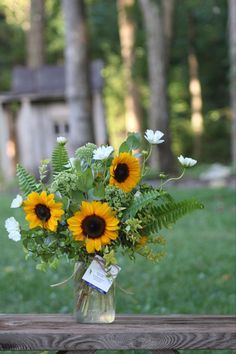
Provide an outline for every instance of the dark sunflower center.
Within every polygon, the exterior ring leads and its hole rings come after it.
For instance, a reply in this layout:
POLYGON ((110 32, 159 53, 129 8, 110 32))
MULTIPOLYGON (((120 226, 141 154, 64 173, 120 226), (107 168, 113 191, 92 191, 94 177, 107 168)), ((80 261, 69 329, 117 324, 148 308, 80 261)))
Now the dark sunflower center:
POLYGON ((37 216, 40 220, 47 221, 49 220, 51 216, 50 209, 46 206, 42 204, 37 204, 35 208, 35 212, 37 216))
POLYGON ((96 215, 90 215, 92 216, 88 216, 83 220, 82 225, 83 233, 90 238, 98 238, 102 236, 105 230, 105 224, 106 226, 104 219, 96 215))
POLYGON ((129 169, 127 165, 128 164, 123 163, 119 163, 116 168, 114 172, 114 176, 115 180, 119 182, 120 183, 125 181, 129 175, 129 169))

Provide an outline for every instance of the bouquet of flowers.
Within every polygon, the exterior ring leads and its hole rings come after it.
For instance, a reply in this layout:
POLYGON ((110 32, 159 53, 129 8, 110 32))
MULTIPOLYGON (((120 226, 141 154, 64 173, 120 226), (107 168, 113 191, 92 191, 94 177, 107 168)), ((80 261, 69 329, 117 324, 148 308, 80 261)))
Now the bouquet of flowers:
MULTIPOLYGON (((142 182, 147 171, 146 164, 151 152, 152 144, 159 144, 163 142, 161 132, 154 132, 147 130, 145 137, 149 143, 148 150, 142 150, 142 140, 140 134, 134 133, 129 134, 127 140, 123 142, 116 157, 112 146, 104 146, 98 147, 90 143, 76 150, 74 158, 69 158, 66 148, 66 139, 62 137, 57 138, 57 145, 52 154, 52 180, 50 184, 43 183, 47 173, 48 160, 42 161, 39 170, 39 182, 20 165, 17 166, 17 174, 22 195, 18 195, 13 201, 11 208, 22 207, 28 227, 20 226, 16 219, 11 218, 6 221, 6 227, 9 233, 9 237, 17 241, 21 239, 27 255, 41 261, 39 268, 43 269, 46 264, 55 267, 62 254, 74 261, 82 261, 89 262, 95 253, 101 255, 105 260, 107 265, 116 263, 115 252, 120 248, 133 259, 137 253, 157 262, 163 255, 163 252, 154 253, 150 246, 154 244, 164 245, 165 241, 159 233, 162 228, 167 228, 174 224, 178 218, 195 209, 202 208, 202 204, 193 199, 176 202, 173 198, 164 188, 165 181, 156 188, 142 182)), ((179 160, 184 169, 196 164, 195 160, 181 156, 179 160)))
MULTIPOLYGON (((165 244, 165 239, 160 233, 161 229, 171 227, 179 218, 196 209, 201 209, 203 205, 194 199, 177 201, 163 187, 168 181, 164 175, 160 175, 161 183, 157 188, 143 182, 148 169, 147 161, 150 156, 153 144, 163 143, 163 132, 147 130, 143 139, 139 133, 129 133, 127 138, 121 145, 116 154, 112 146, 97 146, 89 142, 76 150, 74 158, 69 158, 66 148, 67 139, 63 137, 59 137, 51 158, 51 181, 46 183, 45 180, 48 174, 49 160, 41 161, 39 168, 39 179, 37 180, 21 165, 17 165, 17 176, 22 194, 17 196, 12 203, 11 208, 21 207, 26 221, 22 226, 12 217, 6 220, 5 225, 11 239, 17 241, 21 239, 26 256, 39 261, 37 268, 43 270, 48 266, 57 267, 62 255, 76 263, 81 261, 88 266, 96 255, 104 262, 104 268, 117 264, 116 255, 119 249, 133 260, 136 254, 140 254, 152 261, 159 261, 165 253, 159 248, 165 244)), ((179 161, 183 168, 182 177, 186 168, 195 165, 197 161, 179 156, 179 161)))

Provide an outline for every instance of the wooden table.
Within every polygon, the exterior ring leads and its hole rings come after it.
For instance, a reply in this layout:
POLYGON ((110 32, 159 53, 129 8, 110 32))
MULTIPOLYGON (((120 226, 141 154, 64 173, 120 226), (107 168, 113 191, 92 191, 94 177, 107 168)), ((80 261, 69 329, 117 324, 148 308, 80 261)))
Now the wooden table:
POLYGON ((118 315, 114 323, 110 324, 77 324, 70 315, 43 315, 29 314, 27 315, 0 315, 0 350, 34 351, 41 350, 59 351, 60 354, 92 353, 99 349, 112 350, 144 349, 153 351, 153 353, 176 353, 178 349, 236 349, 236 316, 200 316, 184 315, 162 316, 134 315, 118 315))

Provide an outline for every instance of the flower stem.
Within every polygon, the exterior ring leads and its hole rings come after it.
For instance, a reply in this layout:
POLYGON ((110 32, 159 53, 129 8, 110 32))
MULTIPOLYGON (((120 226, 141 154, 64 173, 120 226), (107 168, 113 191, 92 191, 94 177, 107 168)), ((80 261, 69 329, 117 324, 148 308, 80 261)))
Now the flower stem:
POLYGON ((147 161, 150 157, 152 152, 152 145, 150 144, 149 150, 147 155, 144 159, 142 166, 142 171, 141 176, 145 175, 144 174, 144 171, 145 165, 147 161))
POLYGON ((174 181, 179 180, 184 176, 185 172, 186 169, 184 168, 180 176, 176 177, 174 177, 170 178, 164 182, 162 182, 160 186, 160 191, 164 185, 171 181, 174 181))

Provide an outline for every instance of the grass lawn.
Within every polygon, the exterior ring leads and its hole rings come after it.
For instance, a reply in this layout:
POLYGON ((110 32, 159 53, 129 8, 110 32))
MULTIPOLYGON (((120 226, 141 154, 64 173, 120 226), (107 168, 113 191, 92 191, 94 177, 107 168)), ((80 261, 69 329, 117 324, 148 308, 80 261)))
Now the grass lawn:
MULTIPOLYGON (((118 285, 134 294, 130 296, 117 288, 117 313, 170 314, 236 314, 236 281, 235 277, 236 263, 236 223, 235 219, 236 211, 235 191, 226 188, 222 189, 180 189, 172 190, 177 198, 196 196, 205 204, 205 210, 195 212, 180 220, 172 230, 163 231, 162 235, 167 235, 168 243, 166 247, 167 255, 160 264, 149 263, 140 257, 133 263, 128 259, 121 257, 119 262, 122 269, 118 278, 118 285)), ((42 273, 35 270, 35 264, 31 261, 25 261, 21 245, 8 239, 4 226, 4 220, 12 214, 9 205, 13 196, 8 193, 1 193, 0 198, 0 247, 1 251, 0 264, 0 313, 71 313, 73 306, 73 287, 72 283, 56 288, 50 288, 49 285, 65 279, 72 271, 72 266, 63 262, 59 270, 42 273)), ((14 216, 19 220, 18 210, 14 216)))

